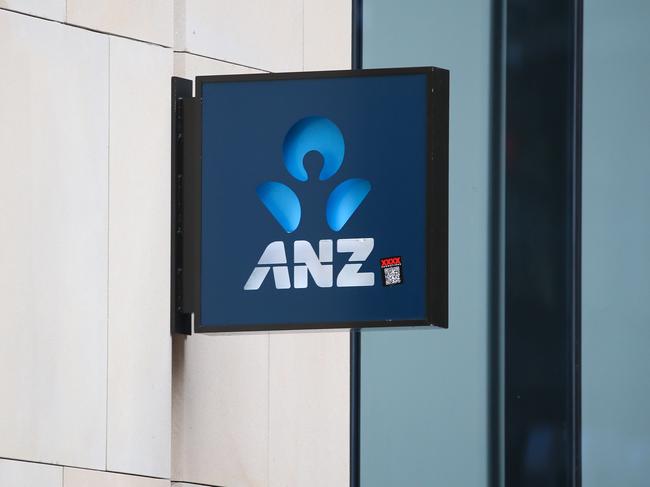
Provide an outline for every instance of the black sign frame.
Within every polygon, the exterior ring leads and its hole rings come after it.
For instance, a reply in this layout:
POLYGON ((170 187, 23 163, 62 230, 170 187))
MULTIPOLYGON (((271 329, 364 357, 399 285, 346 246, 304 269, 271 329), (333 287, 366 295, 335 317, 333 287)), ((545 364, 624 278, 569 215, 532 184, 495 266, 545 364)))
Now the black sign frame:
POLYGON ((172 330, 178 333, 191 334, 193 329, 198 333, 379 327, 424 326, 448 327, 448 169, 449 109, 449 71, 433 67, 404 68, 226 75, 196 77, 196 97, 191 96, 191 81, 176 77, 172 78, 172 197, 171 232, 171 310, 172 330), (405 321, 397 320, 337 322, 289 324, 216 326, 201 322, 201 193, 202 97, 204 85, 223 82, 321 79, 328 78, 422 74, 427 75, 427 186, 425 215, 426 235, 426 319, 405 321))

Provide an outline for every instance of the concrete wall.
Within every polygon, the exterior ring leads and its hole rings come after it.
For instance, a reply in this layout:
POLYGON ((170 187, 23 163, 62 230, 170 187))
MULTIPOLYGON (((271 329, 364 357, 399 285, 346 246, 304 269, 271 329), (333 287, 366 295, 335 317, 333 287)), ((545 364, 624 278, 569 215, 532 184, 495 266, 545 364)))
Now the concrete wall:
POLYGON ((118 486, 157 487, 174 481, 227 486, 348 485, 348 332, 267 333, 173 339, 169 333, 169 85, 172 74, 189 77, 201 74, 348 68, 350 64, 350 1, 341 0, 213 1, 205 0, 0 0, 0 85, 5 99, 0 114, 0 210, 4 237, 0 242, 0 300, 3 308, 0 329, 0 486, 118 486))

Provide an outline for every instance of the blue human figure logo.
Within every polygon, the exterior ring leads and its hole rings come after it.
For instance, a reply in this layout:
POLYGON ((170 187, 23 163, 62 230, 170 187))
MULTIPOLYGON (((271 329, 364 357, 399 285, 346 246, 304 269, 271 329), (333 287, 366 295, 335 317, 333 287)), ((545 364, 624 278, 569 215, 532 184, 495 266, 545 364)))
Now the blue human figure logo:
MULTIPOLYGON (((304 165, 304 157, 311 151, 319 152, 323 159, 323 166, 319 175, 319 180, 324 181, 335 175, 342 165, 345 152, 344 138, 338 126, 328 118, 317 116, 302 118, 292 126, 285 136, 283 147, 283 159, 285 167, 291 176, 302 182, 306 182, 309 178, 304 165)), ((371 188, 370 182, 364 179, 352 178, 344 181, 336 186, 328 197, 326 205, 326 221, 331 230, 336 232, 340 231, 365 199, 371 188)), ((287 233, 295 232, 300 223, 302 210, 299 198, 289 186, 281 182, 267 181, 258 186, 256 190, 259 199, 287 233)))

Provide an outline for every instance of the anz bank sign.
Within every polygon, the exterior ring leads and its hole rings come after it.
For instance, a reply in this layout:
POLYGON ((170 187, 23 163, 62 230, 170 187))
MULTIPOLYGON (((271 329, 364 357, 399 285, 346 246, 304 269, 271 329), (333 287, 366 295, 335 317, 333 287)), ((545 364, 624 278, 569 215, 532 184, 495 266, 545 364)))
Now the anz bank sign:
MULTIPOLYGON (((298 182, 308 182, 309 175, 305 167, 305 158, 312 150, 322 159, 322 168, 318 175, 318 181, 324 181, 334 176, 344 161, 345 145, 343 134, 335 123, 323 116, 311 116, 300 120, 291 127, 284 139, 283 148, 284 164, 288 173, 298 182)), ((309 286, 308 272, 318 287, 333 287, 333 239, 319 240, 317 255, 310 243, 304 240, 293 241, 294 287, 302 289, 309 286)), ((325 213, 327 225, 332 232, 339 232, 353 215, 369 193, 371 185, 367 179, 351 178, 338 183, 330 192, 325 203, 325 213)), ((302 215, 300 199, 290 186, 278 181, 267 181, 256 187, 259 199, 286 232, 290 234, 298 229, 302 215)), ((374 238, 343 238, 336 241, 337 252, 350 253, 350 262, 343 266, 337 276, 336 285, 341 287, 374 286, 374 272, 359 272, 363 262, 371 255, 374 245, 374 238)), ((270 269, 270 264, 275 266, 273 272, 276 289, 290 289, 291 285, 284 241, 274 241, 266 247, 245 285, 244 290, 258 290, 270 269)))
POLYGON ((175 210, 173 217, 173 313, 193 316, 194 330, 200 332, 347 327, 429 325, 447 327, 448 99, 448 71, 435 68, 409 68, 401 69, 197 77, 195 97, 179 98, 174 156, 175 210))

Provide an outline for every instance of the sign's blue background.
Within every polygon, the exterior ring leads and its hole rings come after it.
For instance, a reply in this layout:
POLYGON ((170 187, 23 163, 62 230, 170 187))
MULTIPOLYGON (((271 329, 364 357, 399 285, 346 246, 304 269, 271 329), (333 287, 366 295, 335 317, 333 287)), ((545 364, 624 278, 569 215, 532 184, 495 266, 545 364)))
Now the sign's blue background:
POLYGON ((424 320, 426 314, 425 291, 426 258, 425 253, 425 193, 427 146, 427 87, 425 74, 290 80, 250 81, 209 83, 203 84, 201 321, 204 326, 240 326, 330 323, 397 320, 424 320), (309 288, 277 290, 270 271, 259 291, 244 291, 243 287, 266 246, 273 241, 285 241, 290 276, 293 284, 293 241, 308 240, 318 254, 319 239, 334 240, 334 280, 350 254, 336 254, 336 238, 375 238, 374 250, 360 271, 376 273, 374 287, 319 288, 309 276, 309 288), (327 181, 318 181, 321 162, 310 154, 306 157, 308 182, 297 181, 286 171, 282 158, 284 136, 296 121, 308 116, 325 116, 338 125, 345 140, 345 157, 340 171, 327 181), (348 178, 366 178, 372 186, 370 193, 340 232, 330 231, 325 218, 325 204, 332 189, 348 178), (289 185, 301 199, 302 211, 300 226, 291 234, 287 234, 258 199, 255 188, 265 181, 277 181, 289 185), (404 284, 384 288, 379 258, 402 255, 404 284))

